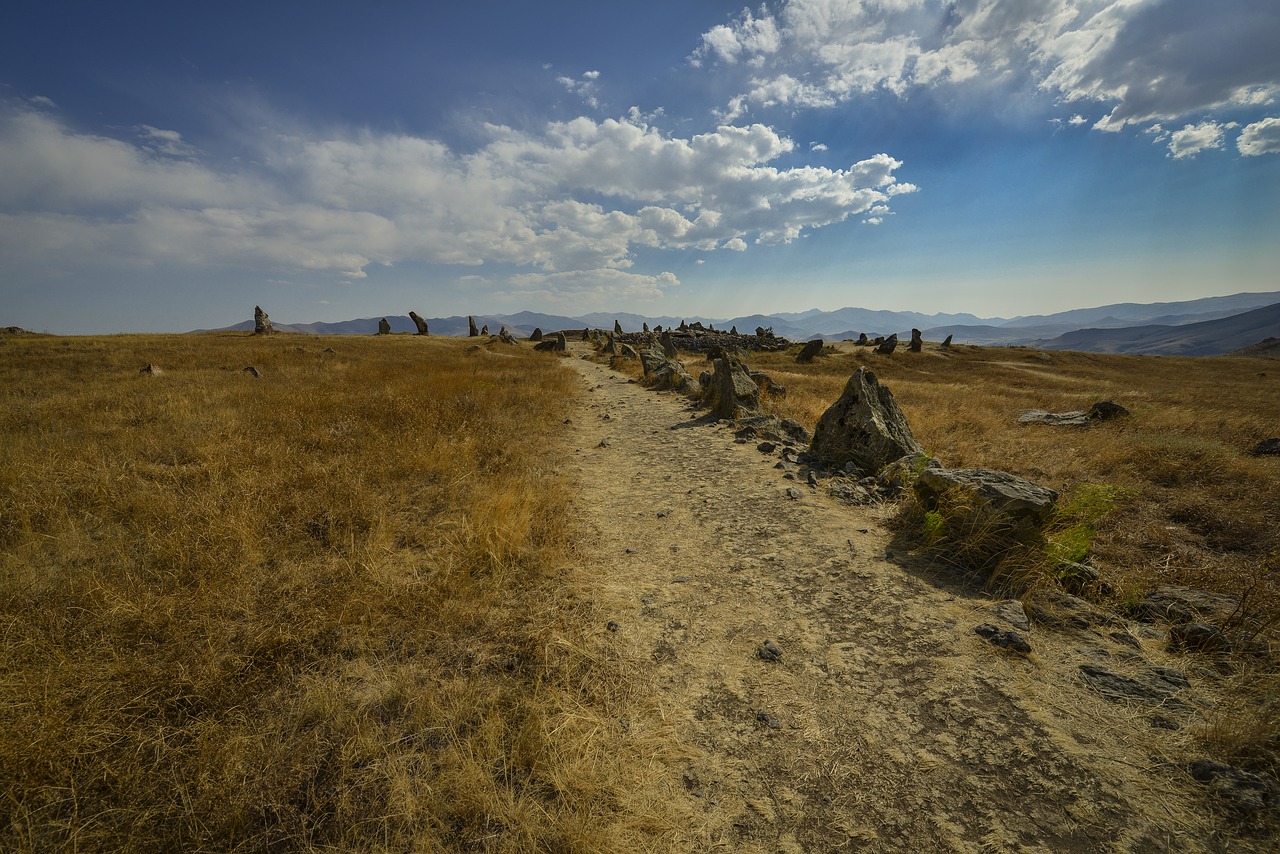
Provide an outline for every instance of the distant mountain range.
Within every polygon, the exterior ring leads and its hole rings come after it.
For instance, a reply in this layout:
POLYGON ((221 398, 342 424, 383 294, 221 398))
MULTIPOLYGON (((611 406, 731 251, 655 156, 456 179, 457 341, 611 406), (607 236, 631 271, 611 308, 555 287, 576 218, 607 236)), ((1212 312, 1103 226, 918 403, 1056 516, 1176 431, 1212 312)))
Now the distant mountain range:
MULTIPOLYGON (((546 331, 591 328, 612 329, 616 319, 626 331, 639 331, 643 325, 677 326, 684 320, 750 333, 758 327, 771 327, 776 334, 798 341, 821 337, 828 342, 856 338, 864 332, 871 336, 897 334, 905 340, 913 327, 921 329, 926 340, 939 341, 951 334, 954 342, 994 346, 1025 345, 1046 349, 1163 355, 1213 355, 1231 352, 1280 335, 1280 296, 1280 292, 1247 293, 1185 301, 1147 304, 1124 303, 1020 318, 983 318, 970 314, 926 314, 852 308, 722 318, 658 316, 597 313, 574 317, 528 312, 506 315, 475 316, 476 323, 496 333, 503 324, 516 336, 528 336, 536 327, 546 331)), ((300 324, 272 323, 277 330, 313 334, 376 334, 380 317, 300 324)), ((465 315, 426 319, 432 335, 465 336, 469 329, 465 315)), ((411 332, 416 329, 407 315, 386 317, 394 332, 411 332)), ((216 331, 248 331, 254 327, 252 319, 216 331)))

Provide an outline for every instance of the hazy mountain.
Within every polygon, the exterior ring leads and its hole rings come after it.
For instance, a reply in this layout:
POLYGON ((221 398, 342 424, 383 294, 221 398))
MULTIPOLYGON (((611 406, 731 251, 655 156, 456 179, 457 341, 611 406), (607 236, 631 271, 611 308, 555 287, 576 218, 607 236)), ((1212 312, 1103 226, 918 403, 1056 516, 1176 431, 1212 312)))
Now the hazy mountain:
POLYGON ((1280 291, 1261 293, 1245 293, 1185 301, 1147 304, 1125 303, 1065 311, 1049 315, 1026 316, 995 325, 1024 327, 1063 323, 1078 329, 1087 327, 1098 328, 1116 325, 1130 326, 1141 325, 1178 325, 1182 323, 1206 321, 1234 315, 1280 302, 1280 291))
POLYGON ((1048 340, 1035 341, 1032 345, 1043 349, 1074 350, 1090 352, 1165 355, 1220 355, 1254 345, 1266 338, 1280 336, 1280 302, 1272 305, 1224 318, 1182 325, 1148 325, 1114 329, 1079 329, 1048 340))

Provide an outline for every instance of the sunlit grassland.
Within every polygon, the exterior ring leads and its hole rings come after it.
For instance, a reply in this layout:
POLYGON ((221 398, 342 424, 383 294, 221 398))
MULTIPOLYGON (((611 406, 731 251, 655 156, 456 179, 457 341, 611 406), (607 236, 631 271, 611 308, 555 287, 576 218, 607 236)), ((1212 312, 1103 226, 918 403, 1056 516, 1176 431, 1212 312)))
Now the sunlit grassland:
POLYGON ((644 767, 615 724, 630 698, 627 680, 579 652, 583 628, 564 589, 575 563, 568 486, 555 468, 556 431, 579 386, 553 355, 437 338, 195 335, 92 338, 2 337, 0 353, 0 847, 6 850, 626 850, 669 829, 635 769, 644 767), (138 372, 148 362, 163 369, 156 377, 138 372))

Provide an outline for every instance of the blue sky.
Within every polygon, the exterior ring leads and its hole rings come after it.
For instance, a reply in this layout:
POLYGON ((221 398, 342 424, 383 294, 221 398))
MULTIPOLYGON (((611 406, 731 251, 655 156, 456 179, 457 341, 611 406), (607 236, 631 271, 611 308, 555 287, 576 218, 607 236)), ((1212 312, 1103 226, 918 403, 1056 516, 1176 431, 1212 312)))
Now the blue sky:
POLYGON ((609 311, 716 317, 846 306, 1010 317, 1113 302, 1154 302, 1280 288, 1280 8, 1274 0, 790 0, 752 5, 695 0, 643 2, 299 2, 194 4, 10 2, 0 40, 0 324, 57 332, 180 331, 244 321, 258 303, 284 323, 400 314, 609 311))

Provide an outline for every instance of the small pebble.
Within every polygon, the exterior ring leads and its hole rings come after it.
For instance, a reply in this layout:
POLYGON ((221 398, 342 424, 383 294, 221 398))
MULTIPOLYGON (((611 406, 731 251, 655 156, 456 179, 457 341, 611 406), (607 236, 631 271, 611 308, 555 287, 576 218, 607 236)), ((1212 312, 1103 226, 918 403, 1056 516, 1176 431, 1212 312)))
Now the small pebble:
POLYGON ((782 655, 780 648, 771 640, 765 640, 762 645, 757 649, 757 656, 766 661, 776 661, 780 659, 782 655))

